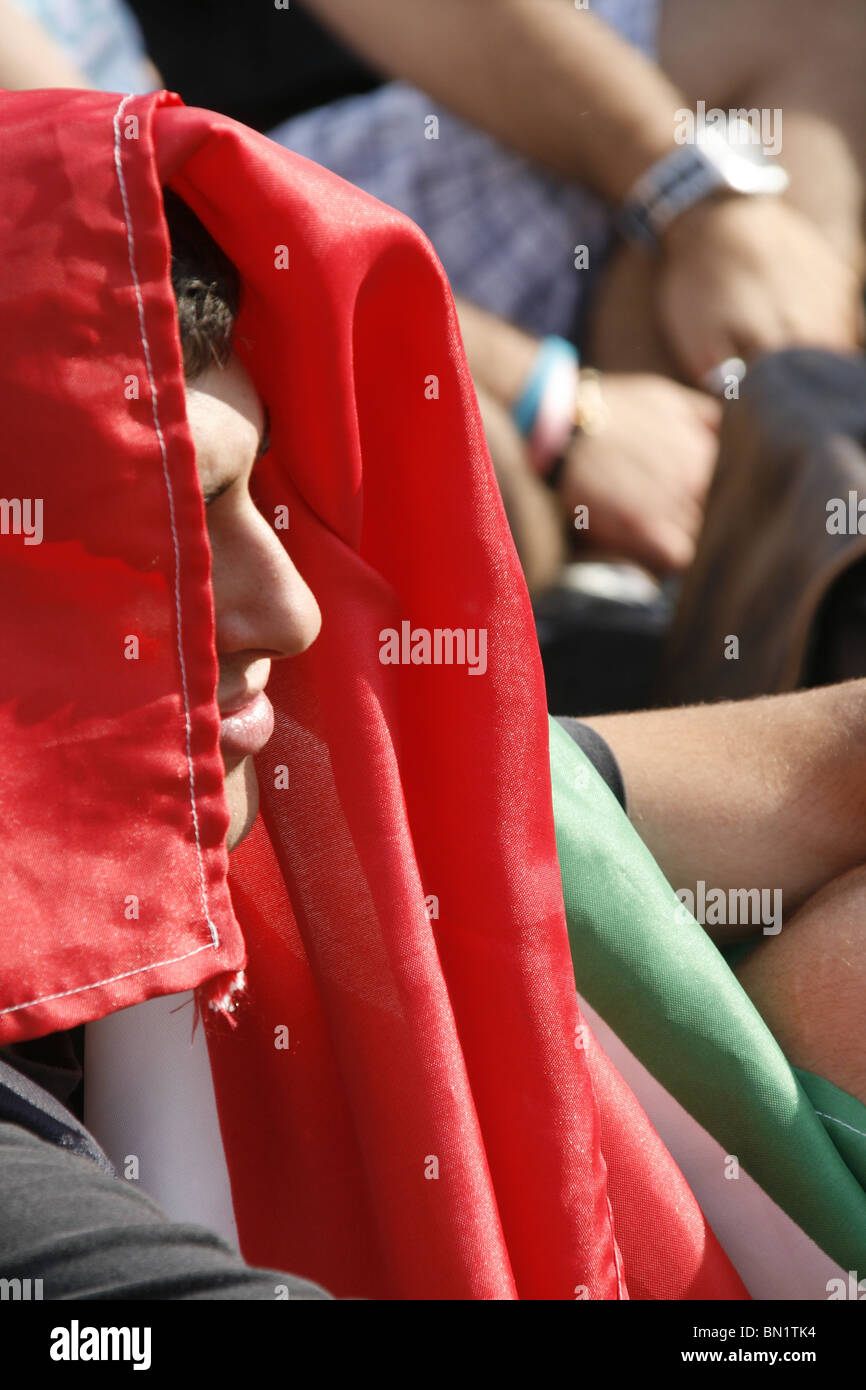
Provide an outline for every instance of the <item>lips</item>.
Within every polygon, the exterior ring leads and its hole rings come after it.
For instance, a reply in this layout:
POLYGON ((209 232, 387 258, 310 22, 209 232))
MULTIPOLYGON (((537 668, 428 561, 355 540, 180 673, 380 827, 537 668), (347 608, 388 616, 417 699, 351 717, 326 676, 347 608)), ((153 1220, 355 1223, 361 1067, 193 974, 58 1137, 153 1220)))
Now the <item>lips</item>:
POLYGON ((239 757, 251 756, 260 751, 271 737, 274 727, 274 713, 272 705, 264 692, 260 692, 245 704, 223 715, 221 721, 220 745, 224 754, 239 757))

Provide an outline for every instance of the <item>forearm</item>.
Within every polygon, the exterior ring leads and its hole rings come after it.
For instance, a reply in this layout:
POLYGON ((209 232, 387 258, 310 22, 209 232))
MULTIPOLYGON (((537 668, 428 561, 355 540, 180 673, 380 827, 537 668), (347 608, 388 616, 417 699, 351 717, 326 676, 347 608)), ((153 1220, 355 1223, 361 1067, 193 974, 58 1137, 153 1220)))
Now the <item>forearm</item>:
POLYGON ((0 87, 10 90, 18 90, 54 87, 63 88, 90 88, 90 82, 66 56, 61 47, 55 43, 39 24, 6 0, 0 0, 0 87))
POLYGON ((785 917, 829 880, 866 861, 866 680, 844 685, 757 700, 586 719, 611 745, 622 769, 632 821, 674 888, 694 888, 698 879, 720 889, 764 887, 781 890, 785 917))
POLYGON ((509 409, 520 396, 535 361, 539 346, 539 340, 508 322, 480 308, 467 300, 458 297, 456 303, 461 331, 468 362, 476 384, 503 406, 509 409))
POLYGON ((461 331, 480 406, 486 434, 505 509, 530 593, 537 594, 555 583, 565 557, 565 543, 557 500, 530 466, 528 448, 512 418, 512 408, 524 390, 538 353, 540 341, 513 325, 465 300, 456 300, 461 331))
POLYGON ((528 463, 525 445, 507 411, 500 402, 479 386, 477 394, 486 436, 508 521, 530 593, 535 595, 555 583, 566 555, 561 523, 553 494, 533 473, 528 463))
POLYGON ((640 52, 588 12, 576 10, 569 0, 436 0, 435 4, 407 5, 401 0, 307 0, 308 7, 378 68, 417 85, 459 115, 562 176, 582 182, 610 201, 619 202, 645 168, 674 148, 675 112, 687 105, 680 91, 640 52))

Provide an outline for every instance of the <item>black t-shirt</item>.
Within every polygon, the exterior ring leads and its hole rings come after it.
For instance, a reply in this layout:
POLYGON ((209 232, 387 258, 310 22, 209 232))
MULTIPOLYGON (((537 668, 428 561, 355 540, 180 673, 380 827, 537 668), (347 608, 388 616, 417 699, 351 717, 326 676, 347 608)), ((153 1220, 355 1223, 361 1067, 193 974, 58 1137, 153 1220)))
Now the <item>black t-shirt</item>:
POLYGON ((149 53, 169 90, 177 91, 187 104, 218 111, 263 132, 289 117, 341 97, 368 91, 382 84, 383 78, 340 42, 295 0, 288 9, 277 9, 273 3, 250 6, 230 0, 130 0, 143 32, 149 53))

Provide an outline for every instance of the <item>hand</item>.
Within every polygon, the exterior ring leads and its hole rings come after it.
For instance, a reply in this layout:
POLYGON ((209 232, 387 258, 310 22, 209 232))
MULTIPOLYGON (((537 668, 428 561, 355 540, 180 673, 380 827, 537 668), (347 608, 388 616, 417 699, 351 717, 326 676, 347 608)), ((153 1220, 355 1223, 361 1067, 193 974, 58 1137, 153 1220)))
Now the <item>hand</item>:
POLYGON ((571 518, 578 503, 588 506, 589 528, 573 535, 587 538, 593 548, 638 562, 659 575, 684 569, 692 562, 703 513, 703 503, 715 463, 721 406, 717 400, 660 376, 605 374, 602 386, 609 421, 600 435, 578 435, 569 452, 560 485, 560 500, 571 518))
POLYGON ((712 367, 731 357, 749 358, 758 353, 799 344, 851 352, 863 342, 863 319, 858 275, 832 248, 819 230, 793 207, 777 198, 726 197, 702 202, 674 221, 665 235, 658 282, 658 314, 661 327, 686 376, 698 384, 712 367))

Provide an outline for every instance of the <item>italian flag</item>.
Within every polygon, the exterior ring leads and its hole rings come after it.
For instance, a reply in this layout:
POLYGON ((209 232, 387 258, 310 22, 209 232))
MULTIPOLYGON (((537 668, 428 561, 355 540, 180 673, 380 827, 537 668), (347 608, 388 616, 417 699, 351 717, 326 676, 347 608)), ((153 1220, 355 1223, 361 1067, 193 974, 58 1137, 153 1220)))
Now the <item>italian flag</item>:
POLYGON ((792 1068, 716 945, 682 905, 615 798, 572 738, 551 720, 550 743, 555 824, 571 948, 590 1055, 598 1043, 631 1088, 688 1183, 724 1251, 753 1299, 821 1300, 866 1297, 866 1106, 823 1078, 792 1068))

